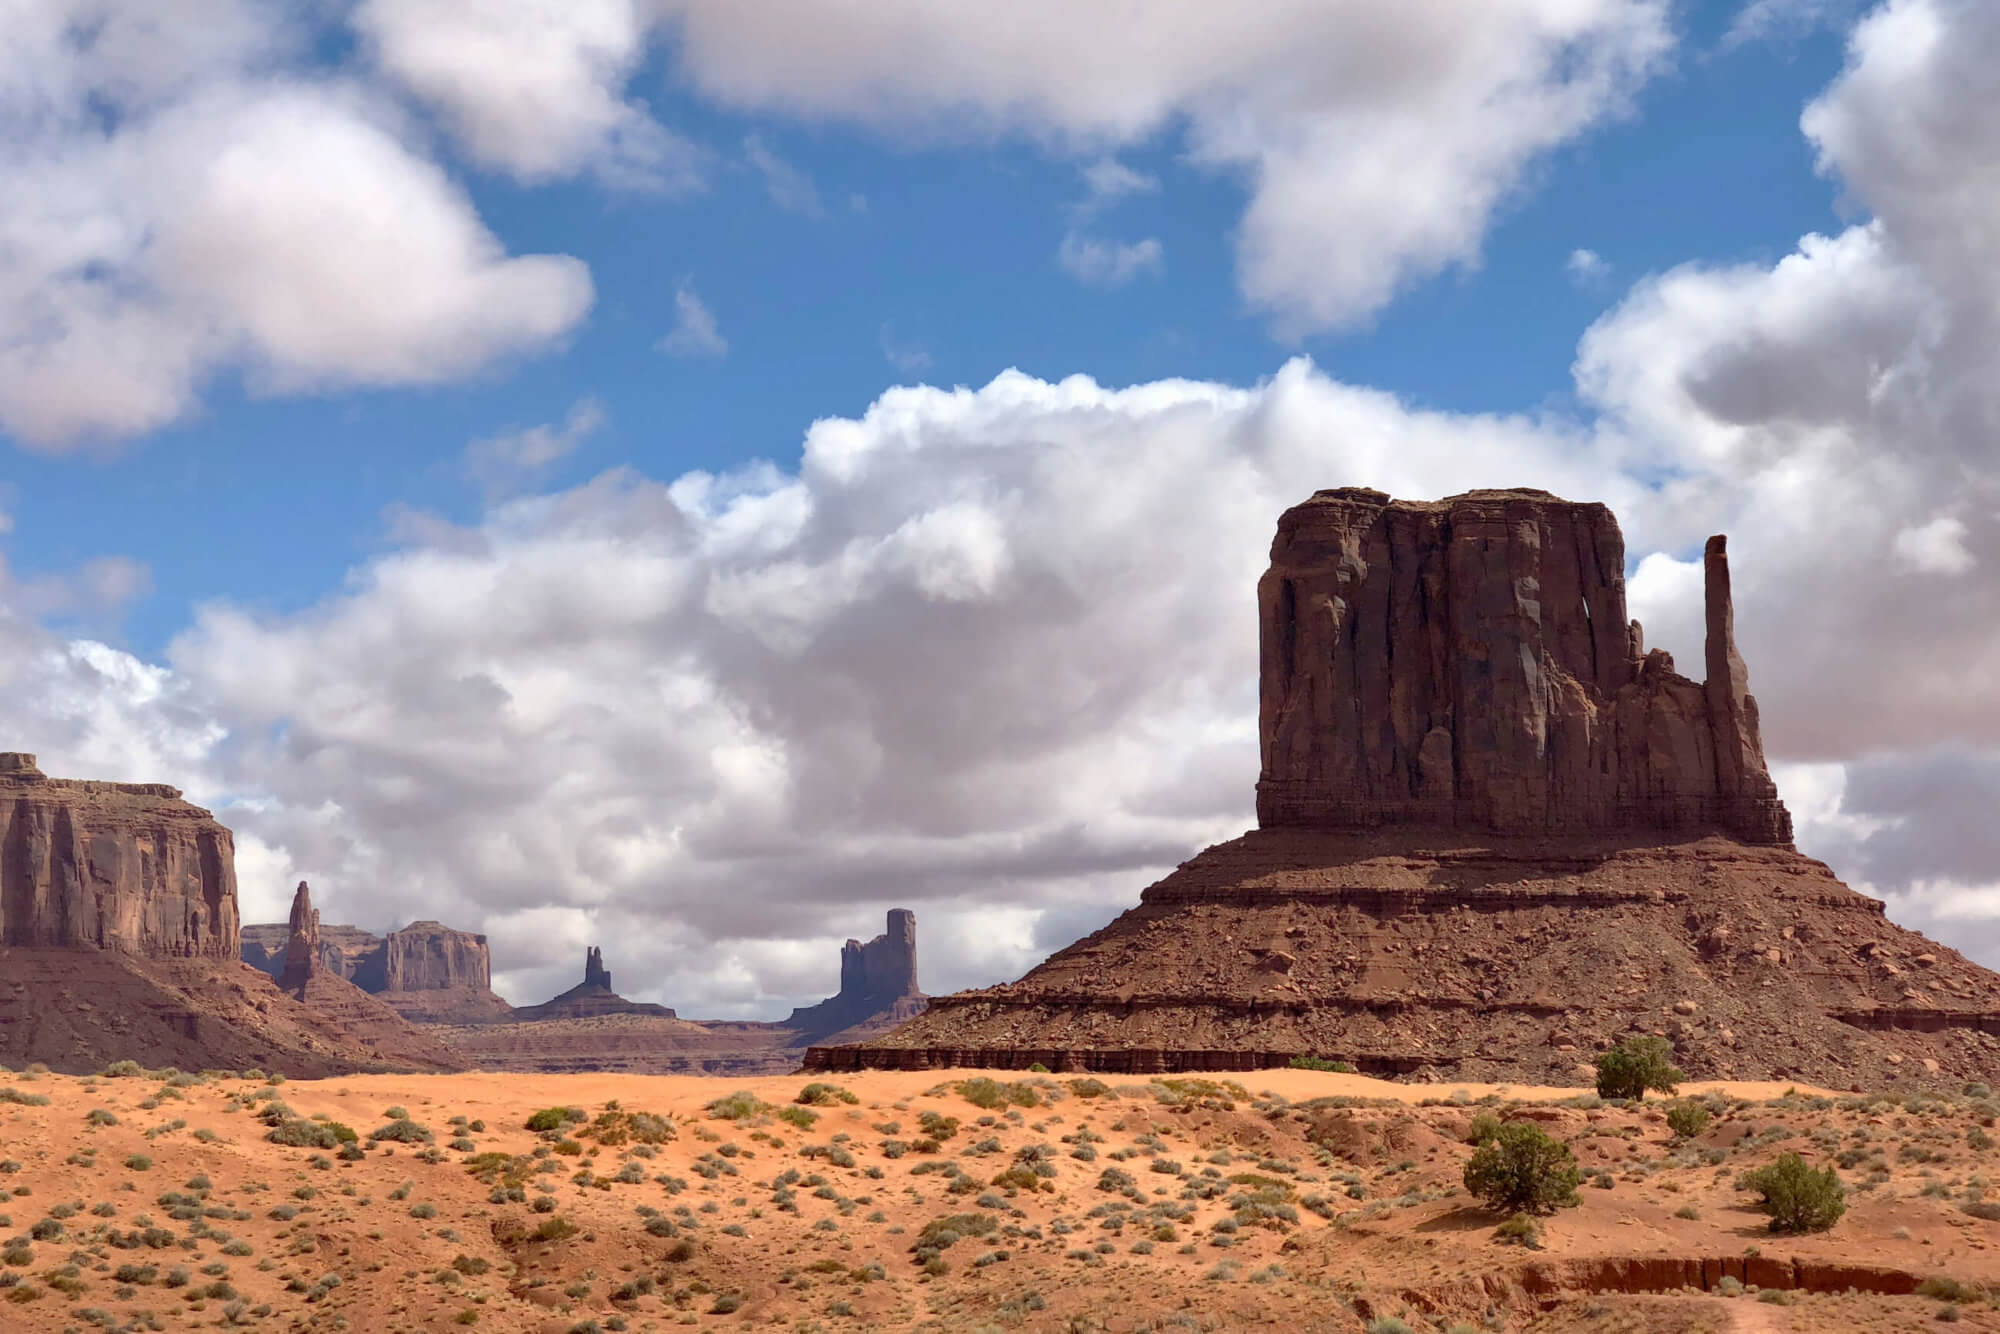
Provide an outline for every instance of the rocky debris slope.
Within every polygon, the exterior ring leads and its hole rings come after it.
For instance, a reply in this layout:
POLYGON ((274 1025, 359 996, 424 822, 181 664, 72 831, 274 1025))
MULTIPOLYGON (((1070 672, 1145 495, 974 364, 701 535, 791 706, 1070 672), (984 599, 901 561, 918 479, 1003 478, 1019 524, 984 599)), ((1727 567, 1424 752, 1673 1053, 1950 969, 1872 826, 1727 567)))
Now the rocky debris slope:
POLYGON ((1609 511, 1532 492, 1477 492, 1428 506, 1389 501, 1376 492, 1330 491, 1285 514, 1263 584, 1262 828, 1204 852, 1143 893, 1140 905, 1011 984, 943 997, 888 1037, 809 1051, 810 1068, 986 1066, 1145 1072, 1251 1069, 1311 1056, 1414 1078, 1585 1081, 1593 1055, 1627 1034, 1667 1035, 1694 1076, 1803 1079, 1842 1087, 1985 1080, 2000 1063, 2000 977, 1904 928, 1789 844, 1790 820, 1771 787, 1731 623, 1725 543, 1708 543, 1708 682, 1687 682, 1624 621, 1622 540, 1609 511))
MULTIPOLYGON (((317 926, 320 967, 351 982, 412 1021, 462 1023, 504 1021, 512 1016, 512 1007, 490 990, 490 956, 486 936, 452 929, 436 921, 422 919, 382 937, 346 924, 317 926)), ((259 924, 243 927, 242 959, 274 977, 281 977, 292 931, 289 924, 259 924)))
POLYGON ((131 1059, 151 1068, 171 1066, 187 1070, 256 1068, 301 1079, 371 1071, 462 1069, 463 1061, 448 1049, 413 1040, 418 1032, 406 1024, 322 1008, 317 993, 305 1000, 281 990, 275 980, 236 961, 209 959, 156 959, 95 950, 0 948, 0 1063, 17 1066, 38 1061, 62 1073, 91 1074, 116 1061, 131 1059))
POLYGON ((236 958, 238 923, 231 834, 210 813, 183 800, 180 790, 166 785, 52 779, 42 773, 29 753, 0 753, 0 943, 15 947, 86 947, 116 950, 152 958, 236 958))

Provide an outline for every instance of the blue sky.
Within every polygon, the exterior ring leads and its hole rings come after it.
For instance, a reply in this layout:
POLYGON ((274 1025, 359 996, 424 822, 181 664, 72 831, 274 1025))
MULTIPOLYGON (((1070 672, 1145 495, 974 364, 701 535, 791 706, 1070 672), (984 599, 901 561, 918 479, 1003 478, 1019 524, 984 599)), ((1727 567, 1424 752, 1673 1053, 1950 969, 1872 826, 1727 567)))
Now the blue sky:
POLYGON ((1000 981, 1120 910, 1160 871, 1248 824, 1255 760, 1249 599, 1277 511, 1317 486, 1361 482, 1413 496, 1516 483, 1613 503, 1627 531, 1633 606, 1654 644, 1696 650, 1701 539, 1731 533, 1744 644, 1801 844, 1916 923, 2000 964, 2000 851, 1975 813, 2000 791, 2000 477, 1984 423, 1999 420, 1994 239, 2000 16, 1973 0, 1413 0, 1390 7, 1276 0, 1246 16, 1168 0, 969 6, 696 0, 314 0, 296 5, 42 0, 0 62, 0 380, 0 727, 57 773, 178 782, 236 828, 246 917, 275 918, 302 876, 329 918, 379 928, 427 915, 491 935, 504 993, 532 1001, 560 988, 595 941, 630 991, 694 1014, 766 1016, 830 991, 839 939, 872 934, 888 906, 917 908, 931 987, 1000 981))
POLYGON ((402 504, 470 520, 483 499, 460 465, 469 441, 562 419, 580 399, 601 403, 606 422, 546 476, 558 486, 621 465, 661 478, 760 458, 795 465, 806 425, 821 416, 857 414, 894 383, 982 385, 1009 366, 1049 380, 1080 372, 1111 386, 1179 376, 1251 385, 1300 351, 1336 377, 1458 412, 1577 412, 1569 373, 1579 335, 1639 276, 1693 260, 1771 262, 1806 232, 1838 227, 1837 185, 1816 174, 1797 113, 1840 67, 1843 34, 1831 26, 1723 46, 1740 6, 1728 0, 1679 11, 1673 63, 1640 90, 1632 116, 1611 120, 1539 161, 1495 217, 1475 260, 1417 284, 1360 328, 1282 339, 1236 290, 1230 238, 1246 197, 1240 179, 1190 164, 1172 128, 1116 159, 1159 183, 1106 209, 1117 231, 1161 240, 1162 265, 1114 289, 1078 282, 1056 257, 1089 164, 1020 142, 908 148, 868 130, 717 110, 673 84, 668 53, 657 50, 632 80, 658 116, 716 154, 707 189, 688 198, 622 193, 582 180, 527 188, 476 164, 454 162, 483 219, 513 253, 566 253, 587 261, 599 294, 588 318, 562 347, 433 387, 259 396, 225 372, 184 423, 53 459, 17 448, 6 465, 15 530, 6 550, 17 574, 57 573, 112 551, 146 564, 153 590, 90 628, 156 657, 200 601, 221 597, 290 612, 313 603, 386 538, 386 512, 402 504), (727 354, 676 358, 660 351, 684 286, 715 316, 727 354), (818 211, 780 204, 745 149, 753 138, 810 184, 818 211), (1601 257, 1603 271, 1577 277, 1566 266, 1578 248, 1601 257))

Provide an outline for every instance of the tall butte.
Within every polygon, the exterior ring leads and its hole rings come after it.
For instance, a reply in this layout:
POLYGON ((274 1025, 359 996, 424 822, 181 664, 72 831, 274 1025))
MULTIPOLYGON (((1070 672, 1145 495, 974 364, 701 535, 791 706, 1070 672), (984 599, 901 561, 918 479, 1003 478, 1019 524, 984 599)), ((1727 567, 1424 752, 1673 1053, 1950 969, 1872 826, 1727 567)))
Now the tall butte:
POLYGON ((1259 829, 1203 852, 1142 893, 1139 905, 1010 984, 932 999, 926 1012, 883 1038, 809 1051, 810 1068, 976 1066, 1141 1072, 1260 1069, 1307 1057, 1348 1062, 1368 1073, 1441 1079, 1579 1082, 1596 1052, 1630 1034, 1666 1035, 1693 1076, 1802 1079, 1843 1086, 1984 1079, 2000 1060, 2000 977, 1885 919, 1882 902, 1857 894, 1792 846, 1792 823, 1768 774, 1746 668, 1735 643, 1726 541, 1712 537, 1705 552, 1706 680, 1685 678, 1626 615, 1623 538, 1609 509, 1529 490, 1477 491, 1427 504, 1343 488, 1321 492, 1282 515, 1258 596, 1261 651, 1259 829))

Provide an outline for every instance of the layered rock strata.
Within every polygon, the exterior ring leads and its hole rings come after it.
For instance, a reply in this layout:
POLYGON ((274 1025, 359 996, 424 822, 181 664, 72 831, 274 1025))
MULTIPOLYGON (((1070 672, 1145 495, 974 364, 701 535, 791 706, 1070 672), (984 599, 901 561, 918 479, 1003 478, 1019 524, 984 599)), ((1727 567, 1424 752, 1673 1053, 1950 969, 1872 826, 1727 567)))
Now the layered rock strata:
POLYGON ((1712 537, 1705 555, 1707 630, 1705 683, 1680 676, 1665 651, 1644 649, 1641 627, 1626 615, 1623 534, 1603 504, 1571 504, 1539 491, 1478 491, 1434 503, 1391 501, 1379 491, 1325 490, 1281 516, 1268 571, 1259 584, 1261 777, 1257 788, 1260 825, 1343 829, 1405 823, 1526 835, 1641 829, 1726 831, 1749 843, 1789 844, 1792 825, 1765 767, 1755 702, 1735 640, 1726 541, 1712 537))
POLYGON ((117 950, 152 958, 236 958, 239 927, 231 834, 206 811, 183 800, 181 791, 168 785, 55 779, 42 774, 30 753, 0 753, 0 943, 15 947, 82 947, 117 950))
POLYGON ((1735 646, 1725 541, 1707 544, 1707 681, 1688 681, 1625 620, 1622 540, 1609 511, 1532 492, 1478 492, 1427 505, 1352 490, 1321 492, 1283 516, 1260 594, 1262 646, 1260 829, 1201 853, 1142 894, 1139 905, 1011 984, 931 999, 927 1012, 882 1039, 809 1050, 812 1069, 978 1065, 1148 1073, 1261 1068, 1306 1056, 1345 1061, 1368 1073, 1473 1080, 1585 1082, 1593 1055, 1628 1034, 1657 1033, 1674 1041, 1681 1065, 1696 1077, 1783 1078, 1846 1086, 1977 1081, 2000 1061, 2000 977, 1886 919, 1883 909, 1789 846, 1791 823, 1768 778, 1746 672, 1735 646))
POLYGON ((190 1069, 258 1067, 291 1075, 314 1076, 361 1070, 458 1068, 459 1058, 327 971, 308 891, 300 885, 288 934, 299 946, 280 953, 277 970, 288 984, 242 965, 231 833, 169 785, 48 779, 28 754, 0 754, 0 1061, 40 1061, 63 1072, 86 1072, 123 1059, 190 1069))
MULTIPOLYGON (((349 981, 412 1021, 461 1023, 502 1021, 512 1016, 512 1007, 490 990, 490 953, 485 935, 455 930, 433 920, 419 920, 382 937, 349 925, 318 925, 318 966, 349 981)), ((286 950, 294 935, 289 924, 255 925, 243 927, 242 959, 276 978, 284 975, 286 950)))

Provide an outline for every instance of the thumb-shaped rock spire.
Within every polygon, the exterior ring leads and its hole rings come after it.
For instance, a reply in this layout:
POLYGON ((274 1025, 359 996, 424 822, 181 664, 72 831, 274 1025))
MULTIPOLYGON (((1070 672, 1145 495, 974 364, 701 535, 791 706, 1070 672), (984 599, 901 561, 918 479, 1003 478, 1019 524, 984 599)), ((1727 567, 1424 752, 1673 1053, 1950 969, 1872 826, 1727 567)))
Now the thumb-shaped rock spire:
POLYGON ((303 987, 309 979, 320 971, 320 914, 312 905, 308 882, 302 880, 297 887, 289 918, 289 933, 279 985, 288 989, 303 987))

